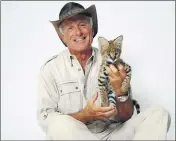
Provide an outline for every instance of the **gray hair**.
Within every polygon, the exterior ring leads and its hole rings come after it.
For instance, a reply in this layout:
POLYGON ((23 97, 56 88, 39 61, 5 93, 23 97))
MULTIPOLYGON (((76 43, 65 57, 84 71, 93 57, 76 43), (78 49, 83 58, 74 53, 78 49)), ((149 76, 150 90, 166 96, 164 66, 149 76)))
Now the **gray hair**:
MULTIPOLYGON (((88 16, 84 15, 83 15, 86 19, 88 22, 88 23, 92 29, 93 23, 92 18, 88 16)), ((65 34, 63 32, 62 25, 63 24, 61 24, 58 29, 59 29, 59 32, 63 34, 65 34)))

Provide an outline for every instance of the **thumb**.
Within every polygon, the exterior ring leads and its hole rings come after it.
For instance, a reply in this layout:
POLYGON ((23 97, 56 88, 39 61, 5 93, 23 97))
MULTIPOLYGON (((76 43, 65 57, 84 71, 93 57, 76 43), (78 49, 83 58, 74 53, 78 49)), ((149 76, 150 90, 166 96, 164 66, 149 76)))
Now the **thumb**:
POLYGON ((96 92, 91 99, 91 102, 92 104, 97 100, 98 96, 98 92, 96 92))

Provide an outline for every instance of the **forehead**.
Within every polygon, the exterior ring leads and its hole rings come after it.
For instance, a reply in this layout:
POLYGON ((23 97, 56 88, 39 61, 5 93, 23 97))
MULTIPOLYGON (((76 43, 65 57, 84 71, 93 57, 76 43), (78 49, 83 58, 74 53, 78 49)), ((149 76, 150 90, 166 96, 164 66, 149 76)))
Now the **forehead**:
POLYGON ((76 15, 66 19, 64 21, 62 24, 62 25, 66 25, 79 21, 84 21, 84 22, 88 21, 88 17, 84 15, 83 15, 79 14, 81 15, 76 15))

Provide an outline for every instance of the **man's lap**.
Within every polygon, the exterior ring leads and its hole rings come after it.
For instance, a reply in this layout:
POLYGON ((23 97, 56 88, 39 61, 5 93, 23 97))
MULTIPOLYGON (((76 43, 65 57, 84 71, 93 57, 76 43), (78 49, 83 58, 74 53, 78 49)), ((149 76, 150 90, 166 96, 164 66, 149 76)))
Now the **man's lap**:
MULTIPOLYGON (((50 133, 51 138, 56 139, 77 139, 81 139, 85 140, 89 139, 96 140, 100 139, 101 140, 131 140, 140 136, 140 138, 145 138, 143 139, 147 138, 140 133, 141 132, 145 132, 145 130, 151 130, 149 129, 144 129, 145 127, 148 128, 152 126, 152 125, 157 128, 160 128, 160 126, 156 127, 155 124, 159 124, 161 119, 164 119, 163 124, 161 124, 161 129, 159 129, 163 132, 155 132, 158 134, 164 134, 162 135, 157 135, 162 137, 160 138, 165 138, 165 132, 167 133, 169 126, 168 116, 168 112, 161 107, 159 106, 152 106, 144 111, 137 115, 136 115, 124 123, 120 125, 118 124, 113 124, 109 126, 106 130, 101 133, 92 133, 85 125, 85 124, 75 119, 70 116, 64 115, 61 116, 60 121, 58 118, 58 123, 55 123, 53 127, 52 126, 49 135, 50 133), (66 138, 64 138, 63 134, 65 134, 66 138), (72 132, 72 134, 71 134, 67 132, 72 132), (54 138, 51 136, 55 136, 54 138), (135 135, 138 134, 139 132, 139 135, 135 135), (54 135, 58 134, 57 135, 57 136, 54 135), (60 134, 61 136, 58 135, 60 134)), ((150 138, 154 138, 154 135, 153 137, 150 138)))

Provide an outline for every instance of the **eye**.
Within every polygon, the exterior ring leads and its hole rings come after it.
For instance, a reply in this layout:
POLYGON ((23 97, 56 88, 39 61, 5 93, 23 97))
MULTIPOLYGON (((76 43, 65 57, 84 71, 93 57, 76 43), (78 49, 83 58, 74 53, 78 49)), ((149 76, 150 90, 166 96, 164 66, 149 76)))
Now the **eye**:
POLYGON ((70 31, 74 28, 71 26, 70 26, 66 29, 69 31, 70 31))
POLYGON ((87 24, 85 23, 80 23, 81 28, 82 27, 86 27, 87 24))

